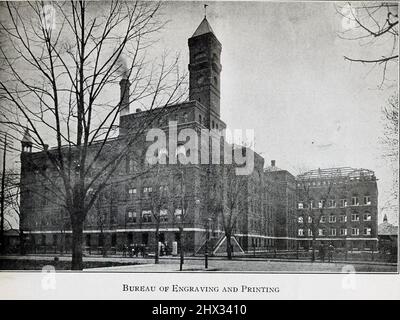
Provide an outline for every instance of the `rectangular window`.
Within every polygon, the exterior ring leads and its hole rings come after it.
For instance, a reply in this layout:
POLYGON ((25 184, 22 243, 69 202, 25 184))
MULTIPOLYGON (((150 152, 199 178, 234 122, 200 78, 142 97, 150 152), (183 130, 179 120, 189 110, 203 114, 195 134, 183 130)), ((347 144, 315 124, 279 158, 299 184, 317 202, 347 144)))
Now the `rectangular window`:
POLYGON ((324 200, 320 200, 318 204, 318 208, 323 208, 324 207, 325 201, 324 200))
POLYGON ((372 219, 372 218, 371 214, 364 214, 363 216, 363 220, 366 221, 371 221, 372 219))
POLYGON ((371 205, 371 200, 370 196, 364 196, 364 205, 371 205))
POLYGON ((152 192, 152 187, 144 187, 143 190, 143 194, 146 195, 150 195, 152 192))
POLYGON ((370 227, 366 227, 365 229, 364 227, 364 235, 369 236, 371 235, 372 229, 370 227))
POLYGON ((182 216, 182 209, 178 208, 176 208, 174 214, 176 220, 180 221, 182 216))
POLYGON ((326 234, 326 230, 324 229, 319 229, 318 231, 318 235, 321 236, 325 236, 326 234))
POLYGON ((127 218, 128 222, 132 223, 136 223, 137 221, 137 213, 134 211, 128 211, 127 216, 128 220, 127 218))
POLYGON ((343 223, 346 222, 347 222, 347 216, 345 215, 340 215, 339 218, 339 222, 343 223))
POLYGON ((330 215, 329 218, 329 223, 335 223, 336 221, 336 216, 332 215, 330 215))
POLYGON ((302 224, 303 222, 303 217, 298 217, 298 223, 302 224))
POLYGON ((343 236, 347 236, 347 228, 341 228, 340 231, 340 235, 343 236))
POLYGON ((326 217, 325 216, 321 216, 320 219, 320 223, 325 223, 326 221, 326 217))
POLYGON ((331 228, 330 231, 330 236, 336 236, 336 229, 335 228, 331 228))
POLYGON ((302 229, 298 229, 298 236, 304 236, 304 230, 302 229))
POLYGON ((358 206, 359 205, 359 201, 358 197, 352 197, 351 200, 352 206, 358 206))
POLYGON ((304 203, 300 202, 298 204, 298 209, 303 209, 303 204, 304 203))
POLYGON ((314 201, 312 201, 314 200, 310 201, 310 207, 311 209, 314 208, 314 201))
POLYGON ((308 236, 311 237, 312 237, 312 230, 310 229, 308 229, 308 236))
POLYGON ((152 219, 151 218, 152 214, 151 210, 143 210, 142 213, 142 222, 145 223, 150 223, 152 219))
POLYGON ((359 235, 359 229, 357 228, 352 228, 352 235, 354 236, 359 235))
POLYGON ((132 196, 136 195, 137 191, 137 189, 133 187, 132 187, 128 189, 128 193, 131 197, 132 196))
POLYGON ((310 216, 308 216, 308 223, 312 223, 312 217, 310 216))
POLYGON ((345 199, 340 199, 340 207, 343 207, 341 208, 346 207, 347 207, 347 200, 345 199))
POLYGON ((162 209, 161 211, 160 209, 160 222, 167 222, 168 220, 168 211, 166 209, 162 209))
POLYGON ((359 215, 359 214, 352 214, 351 217, 351 221, 359 221, 360 220, 359 215))
POLYGON ((336 207, 336 200, 332 199, 328 200, 328 206, 329 208, 333 208, 336 207))

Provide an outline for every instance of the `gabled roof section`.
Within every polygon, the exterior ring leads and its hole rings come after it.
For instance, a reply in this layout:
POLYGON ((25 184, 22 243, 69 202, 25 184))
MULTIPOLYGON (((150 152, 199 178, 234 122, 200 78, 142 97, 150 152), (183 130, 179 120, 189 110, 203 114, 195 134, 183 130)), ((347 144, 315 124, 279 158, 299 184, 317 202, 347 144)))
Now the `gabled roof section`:
POLYGON ((28 143, 33 143, 33 141, 28 129, 27 127, 25 130, 25 131, 24 135, 21 141, 21 142, 28 143))
POLYGON ((209 33, 213 33, 215 36, 214 32, 205 16, 204 18, 192 36, 192 38, 195 37, 205 34, 209 33))
POLYGON ((395 226, 391 224, 386 221, 378 225, 378 235, 382 235, 397 236, 398 234, 398 226, 395 226))

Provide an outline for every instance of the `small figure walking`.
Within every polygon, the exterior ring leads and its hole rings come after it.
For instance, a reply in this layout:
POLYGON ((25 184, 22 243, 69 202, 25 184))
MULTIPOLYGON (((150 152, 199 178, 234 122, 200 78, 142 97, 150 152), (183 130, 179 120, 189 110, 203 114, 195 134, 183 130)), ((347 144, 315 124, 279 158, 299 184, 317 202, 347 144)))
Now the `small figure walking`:
POLYGON ((333 254, 335 249, 332 243, 331 243, 328 248, 328 260, 329 262, 333 262, 333 254))
POLYGON ((325 248, 323 243, 321 243, 319 247, 319 253, 321 261, 324 262, 325 258, 325 248))

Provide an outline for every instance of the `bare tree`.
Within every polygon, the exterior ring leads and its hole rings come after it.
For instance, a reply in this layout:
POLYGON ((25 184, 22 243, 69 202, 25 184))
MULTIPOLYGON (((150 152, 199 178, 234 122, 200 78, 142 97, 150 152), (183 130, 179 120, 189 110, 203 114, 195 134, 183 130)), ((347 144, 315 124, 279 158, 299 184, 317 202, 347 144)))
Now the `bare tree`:
POLYGON ((154 249, 155 255, 155 264, 159 263, 160 224, 167 218, 170 199, 170 185, 168 176, 161 176, 161 170, 160 165, 157 164, 150 172, 150 178, 145 180, 147 184, 145 193, 148 195, 151 212, 155 225, 155 245, 154 249))
POLYGON ((68 2, 52 2, 51 6, 44 2, 21 3, 7 2, 1 5, 1 23, 2 45, 0 49, 1 68, 0 95, 3 104, 0 117, 1 123, 15 132, 22 134, 26 126, 37 150, 41 151, 56 173, 56 178, 48 176, 46 169, 39 172, 49 185, 52 196, 58 198, 70 217, 72 232, 72 270, 82 270, 82 249, 83 227, 86 216, 128 151, 133 148, 140 137, 162 113, 164 106, 180 101, 184 93, 182 86, 186 76, 179 73, 177 56, 169 63, 166 54, 158 64, 148 61, 148 49, 154 42, 152 37, 161 30, 164 24, 156 19, 161 3, 143 1, 129 2, 113 1, 105 3, 72 1, 68 2), (125 89, 120 98, 113 98, 120 78, 131 83, 129 98, 131 104, 145 105, 148 112, 138 127, 130 129, 111 143, 109 138, 116 137, 119 112, 126 107, 125 89), (55 145, 51 150, 46 146, 55 145))
POLYGON ((239 214, 243 204, 247 202, 246 196, 247 182, 247 177, 242 175, 236 175, 236 166, 227 164, 223 166, 223 171, 224 189, 225 187, 224 194, 225 200, 223 209, 221 214, 225 237, 226 237, 226 246, 227 257, 230 261, 232 258, 232 248, 231 239, 234 233, 239 214))
MULTIPOLYGON (((19 199, 20 195, 19 180, 19 174, 16 170, 10 169, 6 169, 4 176, 4 198, 3 217, 4 221, 3 226, 4 229, 13 229, 19 223, 20 213, 19 199)), ((4 243, 4 238, 0 239, 2 246, 2 250, 5 250, 4 243)), ((22 231, 21 227, 19 232, 20 236, 20 241, 22 238, 22 231)), ((1 230, 2 235, 4 234, 4 230, 1 230)), ((2 175, 1 173, 1 178, 3 178, 2 175)))
POLYGON ((334 173, 322 176, 319 168, 318 170, 318 178, 323 179, 325 183, 323 187, 315 188, 316 176, 310 172, 312 171, 300 173, 297 177, 298 186, 297 190, 299 202, 302 207, 302 212, 299 216, 304 231, 310 230, 312 239, 311 243, 312 249, 312 261, 315 261, 315 249, 316 239, 319 234, 321 219, 329 206, 329 201, 334 201, 334 193, 333 188, 336 176, 337 178, 339 176, 334 173))
POLYGON ((382 79, 380 85, 381 88, 385 81, 395 79, 388 79, 387 74, 389 64, 395 67, 397 74, 398 52, 398 3, 394 2, 350 2, 336 5, 337 12, 342 16, 342 23, 344 30, 338 34, 343 39, 355 41, 365 48, 374 48, 374 56, 369 56, 366 50, 365 56, 357 57, 344 56, 345 60, 369 65, 382 67, 382 79))
POLYGON ((392 196, 389 202, 393 202, 395 207, 398 208, 398 190, 399 182, 398 178, 399 170, 398 166, 399 152, 399 138, 398 134, 399 118, 399 107, 398 94, 394 93, 389 99, 386 106, 382 109, 384 129, 383 135, 380 140, 384 148, 383 157, 386 159, 393 170, 393 181, 392 196))

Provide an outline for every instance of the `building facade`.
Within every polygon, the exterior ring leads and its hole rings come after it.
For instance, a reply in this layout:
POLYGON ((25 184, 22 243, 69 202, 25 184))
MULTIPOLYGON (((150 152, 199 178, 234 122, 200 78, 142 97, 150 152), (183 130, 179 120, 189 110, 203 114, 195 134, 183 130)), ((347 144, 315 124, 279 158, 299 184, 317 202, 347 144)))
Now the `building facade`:
POLYGON ((316 239, 316 246, 321 243, 328 244, 332 243, 337 248, 346 248, 352 250, 368 250, 377 248, 378 234, 377 206, 378 202, 377 180, 373 171, 364 169, 357 169, 347 167, 333 168, 312 170, 296 177, 297 191, 298 238, 300 248, 310 248, 312 239, 316 239))
MULTIPOLYGON (((131 112, 129 99, 130 81, 123 77, 119 84, 122 105, 119 124, 119 136, 108 140, 103 147, 105 151, 97 158, 100 145, 94 142, 87 157, 92 163, 88 179, 98 174, 113 154, 124 150, 124 158, 116 166, 111 177, 91 208, 84 221, 83 244, 87 252, 120 251, 124 245, 134 244, 146 246, 149 251, 154 251, 159 242, 167 244, 171 249, 175 243, 181 243, 186 253, 203 253, 206 242, 211 252, 221 245, 224 239, 224 229, 223 212, 228 190, 226 186, 222 159, 227 143, 223 135, 226 125, 220 116, 220 101, 221 45, 205 17, 188 41, 189 49, 189 100, 183 103, 171 105, 159 109, 131 112), (153 156, 165 158, 168 164, 148 164, 147 152, 154 141, 147 141, 145 137, 149 128, 161 130, 166 136, 167 144, 187 128, 196 133, 196 142, 189 147, 182 140, 175 150, 158 149, 153 156), (208 150, 215 138, 218 142, 220 163, 206 164, 194 161, 185 164, 178 162, 171 164, 170 160, 180 153, 201 159, 204 148, 208 150), (206 129, 210 134, 205 145, 201 134, 206 129), (137 136, 133 144, 123 144, 131 136, 137 136), (171 131, 171 123, 175 129, 171 131)), ((299 247, 309 247, 312 237, 311 229, 316 225, 317 241, 332 241, 338 246, 348 245, 359 249, 376 247, 377 237, 377 194, 376 179, 372 171, 347 168, 332 169, 315 171, 296 177, 286 170, 276 167, 274 159, 266 169, 264 158, 249 148, 240 147, 242 153, 252 153, 254 160, 254 170, 245 176, 233 230, 234 243, 242 251, 295 250, 299 247), (316 217, 318 211, 320 215, 317 225, 308 223, 309 217, 316 217), (314 206, 321 200, 325 201, 321 208, 314 206), (328 199, 324 193, 328 187, 330 191, 328 199), (306 185, 307 195, 302 191, 306 185)), ((52 148, 39 152, 32 152, 33 143, 28 130, 22 140, 21 167, 21 207, 20 228, 24 234, 27 247, 48 249, 50 247, 57 251, 70 250, 72 242, 70 217, 61 199, 52 196, 55 190, 62 189, 61 179, 48 157, 54 152, 52 148)), ((96 189, 95 185, 87 190, 89 199, 96 189)))
MULTIPOLYGON (((216 137, 222 150, 227 144, 220 134, 227 127, 220 117, 220 76, 221 68, 220 57, 222 47, 205 17, 189 41, 189 101, 152 110, 130 112, 129 94, 131 83, 124 77, 120 82, 121 106, 119 128, 119 136, 107 141, 104 152, 94 162, 99 146, 94 143, 88 155, 88 161, 94 160, 89 177, 97 174, 112 155, 124 148, 125 158, 117 166, 108 182, 87 215, 84 224, 84 247, 90 251, 103 249, 119 251, 126 244, 138 244, 146 246, 152 251, 157 247, 157 242, 166 243, 170 248, 174 242, 182 244, 186 252, 197 253, 208 239, 214 239, 215 246, 223 238, 224 230, 216 200, 224 199, 220 164, 184 163, 150 165, 145 155, 153 141, 146 141, 145 137, 148 132, 142 128, 160 129, 166 134, 167 146, 172 138, 171 123, 176 126, 176 136, 188 128, 197 133, 197 142, 188 149, 182 142, 175 151, 169 150, 155 157, 165 156, 167 161, 173 157, 168 152, 184 152, 186 156, 196 154, 199 160, 205 147, 201 136, 203 128, 209 130, 211 137, 207 138, 209 143, 216 137), (133 135, 137 136, 134 143, 124 145, 124 140, 133 135), (158 229, 158 240, 154 235, 158 229)), ((20 226, 32 247, 53 247, 60 251, 70 249, 72 238, 70 218, 61 200, 47 196, 58 186, 62 186, 61 178, 47 157, 54 149, 32 153, 32 140, 27 132, 22 140, 21 167, 21 215, 20 226)), ((266 240, 274 237, 273 230, 268 224, 272 222, 271 218, 267 221, 264 216, 264 200, 263 158, 255 153, 255 169, 246 179, 246 191, 241 195, 247 199, 242 202, 234 236, 246 250, 252 247, 263 248, 272 244, 266 240)), ((88 190, 89 196, 95 192, 95 186, 88 190)), ((254 152, 250 149, 244 148, 244 152, 254 152)))
POLYGON ((281 169, 276 166, 275 160, 271 160, 271 165, 264 170, 265 181, 268 181, 269 186, 266 193, 267 197, 266 202, 273 212, 272 216, 274 228, 274 247, 280 250, 292 250, 296 249, 297 241, 297 225, 296 202, 296 183, 295 178, 291 173, 286 170, 281 169))

